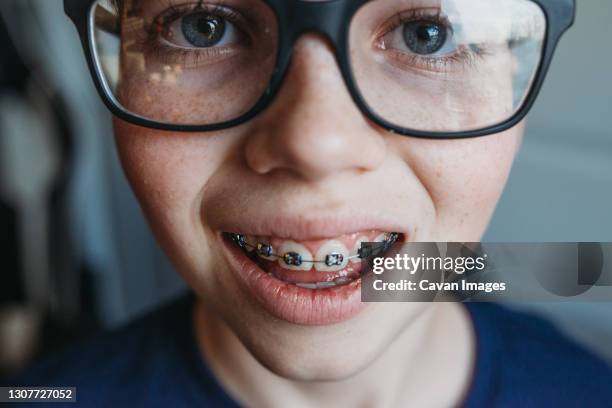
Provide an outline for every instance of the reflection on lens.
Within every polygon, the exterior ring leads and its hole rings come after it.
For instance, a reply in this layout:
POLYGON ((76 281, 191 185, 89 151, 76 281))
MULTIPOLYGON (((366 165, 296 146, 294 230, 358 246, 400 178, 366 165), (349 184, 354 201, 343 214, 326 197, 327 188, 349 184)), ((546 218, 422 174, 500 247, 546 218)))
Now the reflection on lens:
POLYGON ((264 93, 274 69, 277 49, 277 23, 271 9, 264 2, 249 0, 198 1, 186 0, 97 0, 91 11, 93 30, 92 42, 98 66, 106 86, 120 106, 131 113, 157 122, 186 125, 206 125, 219 123, 235 119, 252 109, 264 93))
POLYGON ((480 129, 501 123, 509 119, 519 110, 528 94, 540 63, 546 28, 546 18, 538 5, 529 0, 375 0, 365 4, 352 19, 350 33, 350 50, 352 70, 359 89, 366 102, 377 115, 397 126, 421 131, 444 132, 456 132, 480 129))

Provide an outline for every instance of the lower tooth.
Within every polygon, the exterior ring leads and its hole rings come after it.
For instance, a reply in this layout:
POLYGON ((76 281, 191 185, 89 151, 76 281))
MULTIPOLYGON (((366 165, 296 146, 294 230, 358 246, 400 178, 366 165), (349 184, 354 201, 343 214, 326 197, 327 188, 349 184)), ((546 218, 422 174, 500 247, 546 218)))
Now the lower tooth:
POLYGON ((334 282, 319 282, 315 283, 296 283, 295 285, 301 288, 312 289, 322 289, 329 288, 337 286, 338 285, 334 282))
POLYGON ((337 285, 341 285, 349 282, 350 280, 349 278, 345 277, 339 277, 335 279, 334 282, 337 285))

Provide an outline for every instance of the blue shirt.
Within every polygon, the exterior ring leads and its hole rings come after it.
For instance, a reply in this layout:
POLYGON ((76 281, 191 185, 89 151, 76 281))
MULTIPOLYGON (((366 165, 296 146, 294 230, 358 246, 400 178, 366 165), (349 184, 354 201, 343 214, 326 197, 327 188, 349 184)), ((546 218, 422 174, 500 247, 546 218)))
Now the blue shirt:
MULTIPOLYGON (((238 405, 222 388, 201 357, 193 333, 192 319, 193 295, 187 295, 133 322, 120 330, 100 335, 80 346, 38 364, 12 385, 31 386, 76 386, 78 405, 97 407, 234 407, 238 405)), ((477 341, 477 358, 471 386, 464 407, 612 407, 612 368, 564 336, 548 322, 537 317, 509 311, 497 304, 465 304, 474 324, 477 341)), ((39 402, 31 406, 41 407, 39 402)))

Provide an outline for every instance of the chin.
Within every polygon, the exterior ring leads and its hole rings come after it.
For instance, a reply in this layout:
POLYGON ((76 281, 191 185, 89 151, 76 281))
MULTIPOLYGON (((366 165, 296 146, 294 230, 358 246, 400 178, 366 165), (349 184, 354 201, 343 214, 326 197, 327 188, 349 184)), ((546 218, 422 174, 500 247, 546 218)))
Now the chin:
POLYGON ((364 322, 354 321, 340 326, 296 328, 286 327, 280 328, 271 322, 271 332, 263 333, 269 329, 264 324, 253 330, 237 329, 236 334, 250 353, 259 363, 278 376, 288 379, 302 381, 340 381, 345 380, 359 373, 375 361, 386 350, 398 334, 392 327, 387 327, 386 331, 376 333, 368 332, 368 327, 363 327, 364 322))
POLYGON ((341 321, 327 324, 299 324, 279 318, 271 313, 254 298, 247 302, 244 294, 237 288, 234 299, 240 298, 240 302, 228 302, 218 301, 216 308, 224 322, 258 363, 276 375, 289 380, 320 382, 339 381, 346 380, 358 374, 378 360, 406 330, 410 328, 430 304, 414 303, 369 303, 355 315, 341 321))
POLYGON ((327 382, 342 381, 350 378, 359 373, 373 362, 385 350, 382 346, 368 353, 356 352, 347 352, 345 347, 333 348, 327 351, 321 351, 306 353, 295 350, 283 350, 276 347, 258 347, 248 348, 251 354, 259 363, 278 376, 289 380, 313 382, 327 382))

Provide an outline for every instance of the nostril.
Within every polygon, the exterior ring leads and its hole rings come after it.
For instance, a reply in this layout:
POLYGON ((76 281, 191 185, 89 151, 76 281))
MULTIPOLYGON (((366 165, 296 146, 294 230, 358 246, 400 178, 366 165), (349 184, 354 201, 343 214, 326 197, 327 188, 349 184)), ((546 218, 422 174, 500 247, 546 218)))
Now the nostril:
POLYGON ((245 160, 248 167, 257 174, 264 175, 273 172, 286 171, 306 180, 320 180, 338 173, 353 172, 362 173, 377 170, 385 160, 386 144, 382 138, 377 132, 369 131, 365 134, 360 130, 338 132, 323 124, 316 124, 317 129, 291 130, 276 133, 275 131, 250 135, 245 147, 245 160))

